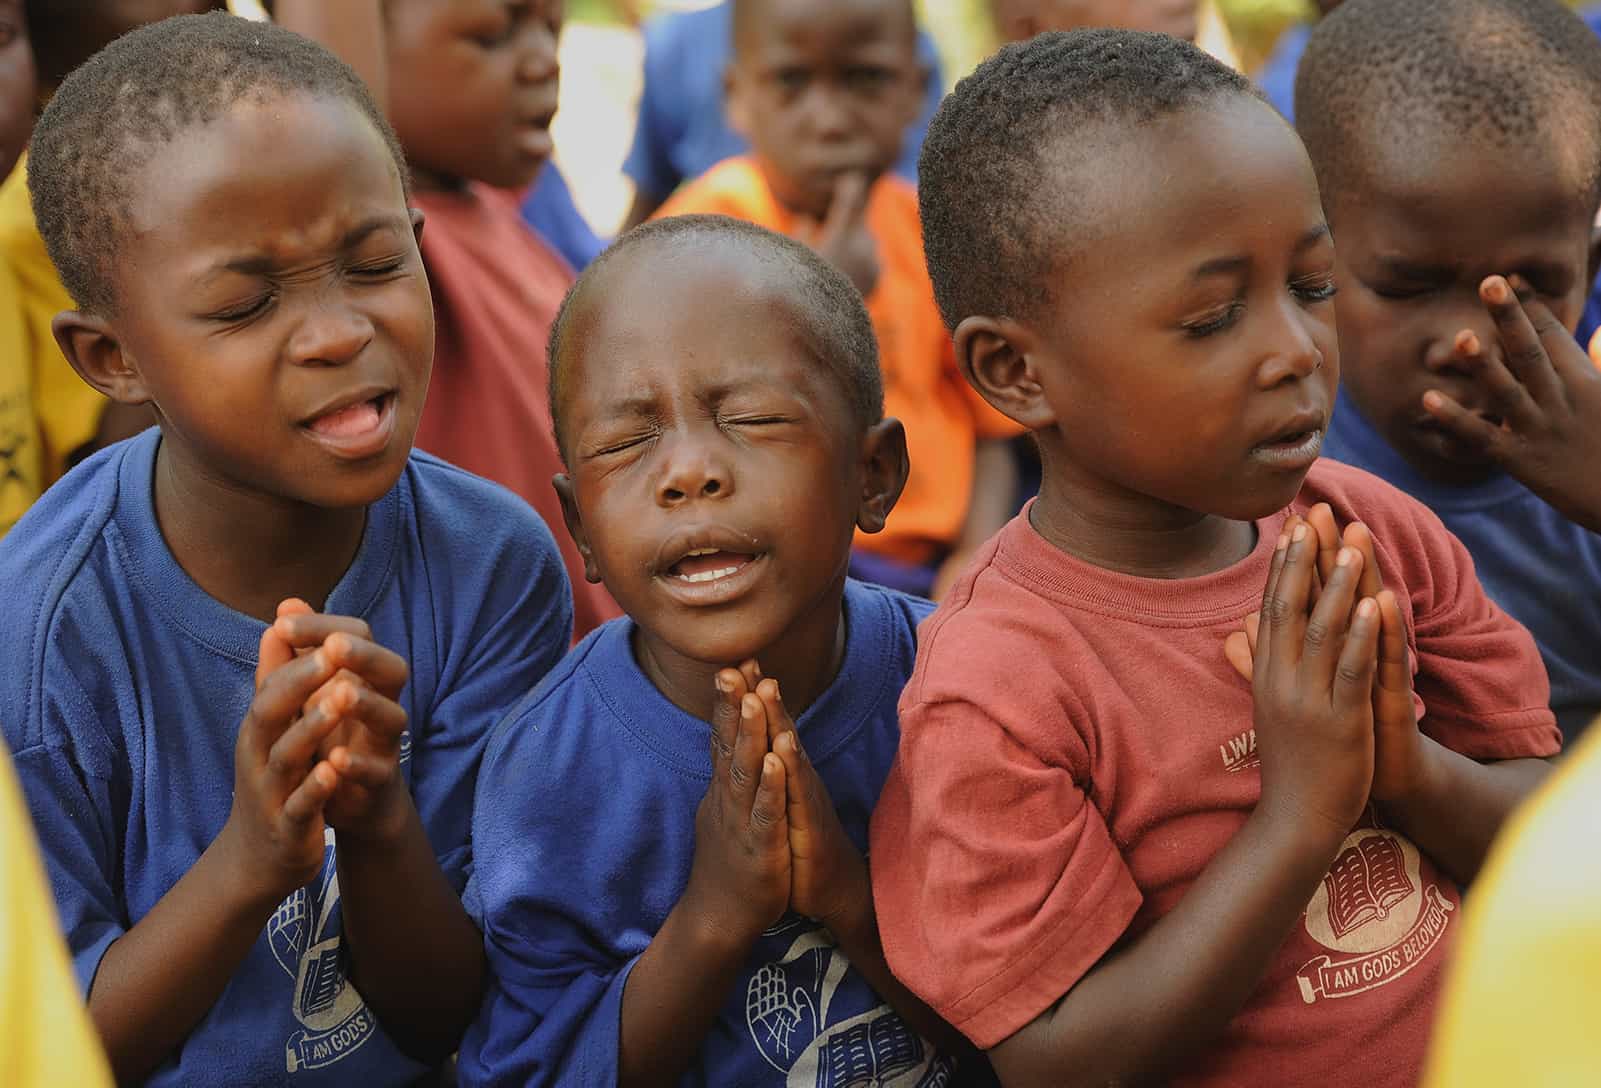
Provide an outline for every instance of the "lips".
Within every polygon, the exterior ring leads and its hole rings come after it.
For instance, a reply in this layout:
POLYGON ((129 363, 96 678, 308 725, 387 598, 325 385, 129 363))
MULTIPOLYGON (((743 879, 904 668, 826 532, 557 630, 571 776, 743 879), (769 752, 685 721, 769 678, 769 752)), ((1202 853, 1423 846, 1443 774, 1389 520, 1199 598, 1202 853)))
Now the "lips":
POLYGON ((1255 449, 1285 449, 1298 447, 1315 434, 1320 436, 1326 427, 1326 413, 1309 409, 1297 412, 1286 420, 1275 430, 1256 443, 1255 449))
POLYGON ((358 459, 374 455, 386 448, 394 427, 395 394, 392 390, 368 387, 343 395, 313 412, 299 424, 307 435, 337 456, 346 459, 358 459))
POLYGON ((767 552, 760 542, 747 533, 725 526, 701 526, 683 529, 671 535, 658 550, 651 571, 658 585, 682 604, 695 607, 726 604, 744 595, 759 583, 766 565, 767 552))
POLYGON ((714 582, 737 574, 756 557, 751 554, 708 548, 694 550, 669 568, 666 572, 667 576, 692 584, 698 584, 714 582))

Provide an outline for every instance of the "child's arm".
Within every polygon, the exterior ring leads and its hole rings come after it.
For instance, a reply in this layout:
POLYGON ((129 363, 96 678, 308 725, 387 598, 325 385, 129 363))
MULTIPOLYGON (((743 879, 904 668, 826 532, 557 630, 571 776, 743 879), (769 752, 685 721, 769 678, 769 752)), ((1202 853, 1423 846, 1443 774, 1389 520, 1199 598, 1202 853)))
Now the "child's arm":
POLYGON ((339 784, 339 774, 317 754, 319 745, 338 720, 314 710, 295 718, 311 695, 337 673, 338 665, 321 651, 296 658, 292 647, 271 627, 262 636, 254 699, 239 731, 236 747, 233 809, 222 830, 197 861, 150 912, 106 949, 89 992, 88 1006, 119 1082, 139 1081, 162 1063, 211 1009, 283 898, 316 876, 324 861, 324 807, 339 784))
POLYGON ((1382 628, 1374 698, 1376 755, 1372 795, 1392 822, 1453 877, 1464 884, 1474 877, 1505 818, 1552 770, 1539 758, 1480 763, 1422 734, 1418 728, 1405 633, 1400 607, 1393 591, 1385 590, 1378 595, 1382 628))
POLYGON ((770 752, 764 707, 737 670, 725 669, 718 674, 719 701, 712 725, 712 780, 696 815, 696 844, 689 885, 629 974, 622 998, 617 1080, 620 1086, 673 1084, 694 1059, 760 934, 785 913, 790 893, 790 856, 785 814, 785 772, 781 760, 770 752))
POLYGON ((756 690, 765 707, 774 750, 784 765, 787 794, 787 819, 791 857, 791 910, 812 918, 829 929, 850 962, 874 989, 914 1030, 949 1054, 971 1051, 971 1044, 895 977, 888 966, 881 943, 866 861, 846 834, 824 783, 809 760, 774 679, 760 681, 756 690))
POLYGON ((1212 860, 1176 907, 1142 935, 1110 953, 1054 1006, 990 1051, 996 1069, 1007 1086, 1124 1083, 1158 1077, 1215 1036, 1246 1001, 1302 912, 1367 800, 1373 769, 1372 689, 1380 622, 1375 603, 1355 600, 1362 564, 1361 554, 1349 548, 1308 616, 1317 537, 1293 517, 1274 557, 1266 591, 1253 683, 1263 796, 1244 826, 1212 860))
POLYGON ((1601 374, 1561 323, 1520 283, 1517 294, 1505 278, 1491 275, 1480 285, 1480 296, 1495 321, 1503 350, 1501 358, 1484 347, 1476 335, 1466 330, 1458 334, 1455 345, 1457 362, 1472 372, 1490 399, 1489 408, 1502 419, 1500 426, 1473 413, 1441 391, 1426 392, 1422 404, 1434 419, 1463 441, 1480 448, 1506 470, 1570 520, 1594 532, 1601 532, 1601 456, 1601 374))
POLYGON ((420 1061, 438 1061, 453 1051, 481 1003, 486 966, 482 938, 441 869, 399 767, 401 736, 407 725, 406 713, 396 700, 409 672, 404 659, 371 641, 370 628, 360 619, 312 613, 302 602, 285 602, 274 627, 296 649, 321 645, 342 670, 310 700, 328 715, 356 726, 345 735, 330 738, 326 757, 343 779, 325 812, 337 835, 337 860, 344 928, 351 955, 351 980, 396 1042, 420 1061))

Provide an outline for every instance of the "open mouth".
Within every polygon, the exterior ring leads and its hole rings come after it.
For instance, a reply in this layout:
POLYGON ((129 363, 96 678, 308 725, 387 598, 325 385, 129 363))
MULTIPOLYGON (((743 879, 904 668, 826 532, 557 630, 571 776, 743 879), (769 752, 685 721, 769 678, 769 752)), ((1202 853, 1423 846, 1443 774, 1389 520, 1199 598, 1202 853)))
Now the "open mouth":
POLYGON ((756 559, 754 555, 713 548, 698 548, 689 552, 667 569, 666 576, 687 584, 701 584, 717 582, 737 575, 756 559))

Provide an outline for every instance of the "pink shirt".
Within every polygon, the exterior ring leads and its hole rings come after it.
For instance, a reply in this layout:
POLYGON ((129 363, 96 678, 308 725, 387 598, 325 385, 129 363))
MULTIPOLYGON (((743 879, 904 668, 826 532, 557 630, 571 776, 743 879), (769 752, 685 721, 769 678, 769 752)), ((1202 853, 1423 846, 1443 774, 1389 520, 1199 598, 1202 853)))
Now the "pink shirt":
MULTIPOLYGON (((1069 557, 1038 536, 1025 512, 995 537, 922 631, 917 666, 900 702, 902 741, 871 826, 873 885, 886 954, 897 975, 980 1047, 992 1048, 1054 1004, 1121 939, 1140 934, 1170 910, 1249 815, 1261 794, 1250 687, 1224 659, 1223 639, 1259 606, 1270 558, 1286 512, 1260 520, 1255 551, 1229 569, 1191 580, 1152 580, 1112 573, 1069 557)), ((1326 879, 1250 1001, 1181 1082, 1216 1085, 1411 1085, 1417 1079, 1459 903, 1458 890, 1408 838, 1377 825, 1371 811, 1344 843, 1326 879)), ((1342 523, 1359 518, 1371 528, 1386 585, 1401 588, 1426 735, 1481 760, 1552 755, 1559 747, 1544 669, 1530 635, 1484 596, 1465 550, 1426 508, 1365 472, 1322 461, 1311 472, 1293 509, 1328 500, 1342 523)))
POLYGON ((533 506, 550 529, 560 549, 574 590, 574 640, 621 612, 602 586, 585 581, 582 560, 566 529, 551 478, 562 469, 548 406, 547 338, 562 299, 575 278, 569 267, 522 222, 515 196, 474 183, 462 192, 415 192, 413 201, 426 215, 420 246, 432 289, 436 314, 436 347, 429 393, 415 442, 418 447, 509 488, 533 506))

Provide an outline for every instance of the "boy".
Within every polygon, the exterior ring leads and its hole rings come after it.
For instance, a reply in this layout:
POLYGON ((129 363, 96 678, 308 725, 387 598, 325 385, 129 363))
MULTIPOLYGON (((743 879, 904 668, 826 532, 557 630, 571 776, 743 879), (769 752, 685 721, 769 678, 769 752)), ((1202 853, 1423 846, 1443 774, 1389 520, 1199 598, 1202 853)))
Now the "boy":
MULTIPOLYGON (((546 403, 542 345, 573 272, 522 221, 513 191, 528 187, 552 153, 549 125, 556 109, 558 80, 556 44, 563 5, 561 0, 395 0, 385 5, 388 68, 393 72, 389 111, 415 177, 417 205, 429 219, 421 244, 434 299, 438 333, 432 382, 416 445, 508 487, 531 504, 551 527, 559 525, 561 512, 550 482, 560 468, 546 403)), ((575 635, 579 637, 618 611, 602 587, 583 580, 583 563, 570 540, 559 540, 575 597, 575 635)))
POLYGON ((1550 676, 1553 708, 1569 742, 1601 711, 1601 494, 1593 467, 1601 450, 1601 379, 1576 345, 1546 337, 1556 371, 1536 380, 1531 358, 1502 331, 1521 316, 1511 289, 1522 291, 1534 326, 1564 327, 1570 341, 1591 281, 1589 240, 1601 194, 1601 40, 1556 0, 1424 0, 1409 4, 1351 0, 1318 25, 1297 80, 1297 114, 1338 240, 1339 324, 1345 379, 1325 453, 1375 473, 1429 506, 1463 542, 1489 595, 1533 633, 1550 676))
POLYGON ((946 99, 925 147, 920 195, 931 276, 966 375, 990 402, 1035 432, 1044 463, 1040 496, 983 551, 920 635, 918 665, 901 701, 902 744, 872 822, 873 885, 887 958, 899 978, 990 1056, 1004 1084, 1299 1084, 1415 1084, 1462 882, 1472 875, 1505 811, 1543 776, 1559 744, 1534 643, 1483 595, 1463 550, 1425 509, 1367 474, 1315 461, 1338 381, 1333 251, 1310 165, 1292 130, 1243 78, 1183 41, 1128 31, 1080 31, 1004 48, 946 99), (1266 616, 1251 683, 1228 667, 1223 637, 1255 607, 1266 616), (1315 570, 1319 522, 1350 523, 1315 570))
POLYGON ((1004 439, 1017 430, 971 393, 956 370, 920 253, 915 191, 908 183, 887 175, 917 109, 919 80, 913 16, 909 0, 737 0, 733 7, 733 60, 728 70, 728 107, 733 124, 751 141, 752 155, 726 161, 679 192, 658 214, 713 212, 745 219, 802 239, 850 276, 864 296, 880 347, 887 411, 904 423, 912 467, 905 493, 884 533, 857 537, 856 575, 922 595, 943 591, 975 550, 1015 510, 1016 471, 1004 439))
POLYGON ((34 815, 81 985, 118 1078, 160 1085, 409 1083, 453 1048, 482 991, 482 942, 456 896, 465 879, 473 783, 490 719, 558 659, 569 640, 570 608, 554 545, 532 512, 504 491, 410 449, 431 365, 433 322, 398 145, 360 80, 325 50, 287 31, 218 14, 171 19, 121 38, 65 80, 33 136, 29 180, 41 230, 79 310, 57 316, 57 340, 82 377, 118 403, 150 405, 161 426, 89 459, 42 499, 0 546, 0 589, 17 617, 1 637, 0 717, 34 815))
POLYGON ((862 857, 869 814, 896 746, 895 699, 912 663, 915 627, 930 605, 845 578, 852 532, 881 529, 907 473, 901 425, 884 417, 870 321, 849 282, 804 247, 738 220, 695 215, 634 230, 591 265, 565 302, 551 339, 552 408, 569 474, 559 482, 569 528, 597 579, 602 577, 628 615, 594 633, 498 728, 486 755, 473 827, 476 863, 466 900, 486 935, 493 988, 462 1048, 460 1073, 467 1084, 645 1085, 950 1084, 951 1062, 917 1033, 950 1034, 885 969, 862 857))

